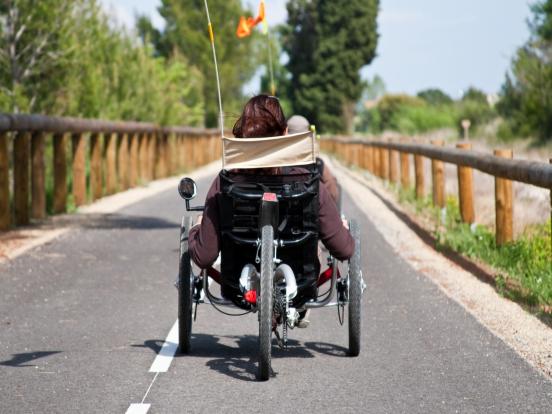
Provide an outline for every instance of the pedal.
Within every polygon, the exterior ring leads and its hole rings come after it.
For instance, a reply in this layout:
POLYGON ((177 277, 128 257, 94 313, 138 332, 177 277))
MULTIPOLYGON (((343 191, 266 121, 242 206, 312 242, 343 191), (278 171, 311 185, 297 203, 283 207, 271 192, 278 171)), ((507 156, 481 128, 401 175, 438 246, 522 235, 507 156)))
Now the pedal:
POLYGON ((342 278, 342 279, 338 280, 337 285, 336 283, 337 293, 337 299, 338 303, 344 303, 348 302, 347 285, 348 281, 347 281, 342 278))

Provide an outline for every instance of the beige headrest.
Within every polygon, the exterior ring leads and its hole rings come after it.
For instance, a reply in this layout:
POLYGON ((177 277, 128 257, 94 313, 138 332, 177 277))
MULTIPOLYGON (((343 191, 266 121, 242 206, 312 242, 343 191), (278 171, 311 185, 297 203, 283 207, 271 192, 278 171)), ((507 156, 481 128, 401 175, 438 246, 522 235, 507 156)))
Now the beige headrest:
POLYGON ((312 164, 316 162, 316 158, 318 155, 318 147, 314 135, 311 131, 301 133, 276 137, 260 138, 231 138, 223 137, 223 168, 228 170, 235 169, 249 169, 291 166, 312 164))

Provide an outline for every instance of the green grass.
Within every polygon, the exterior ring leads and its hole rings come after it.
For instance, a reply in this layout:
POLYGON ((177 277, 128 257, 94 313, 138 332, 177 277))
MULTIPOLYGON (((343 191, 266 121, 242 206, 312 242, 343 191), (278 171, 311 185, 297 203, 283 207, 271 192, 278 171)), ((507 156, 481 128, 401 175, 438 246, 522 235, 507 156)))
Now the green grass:
POLYGON ((496 246, 494 231, 482 225, 471 226, 462 222, 457 199, 453 197, 447 198, 446 215, 443 222, 440 210, 432 206, 431 197, 426 197, 420 200, 416 199, 413 189, 406 190, 398 189, 399 202, 408 204, 415 209, 417 214, 421 214, 430 220, 434 226, 433 233, 436 240, 438 249, 450 249, 470 258, 478 260, 492 266, 497 272, 496 287, 502 294, 516 300, 521 300, 530 305, 537 305, 552 306, 552 264, 551 231, 550 222, 542 225, 529 226, 515 241, 502 246, 496 246), (515 289, 516 284, 521 288, 515 289))

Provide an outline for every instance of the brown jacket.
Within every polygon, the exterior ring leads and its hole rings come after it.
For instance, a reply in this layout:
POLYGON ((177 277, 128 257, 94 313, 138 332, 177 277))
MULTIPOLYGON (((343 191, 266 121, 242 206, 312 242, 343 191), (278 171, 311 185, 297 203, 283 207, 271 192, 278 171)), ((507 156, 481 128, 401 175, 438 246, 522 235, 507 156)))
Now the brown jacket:
POLYGON ((321 182, 326 188, 336 203, 339 203, 339 189, 337 184, 337 180, 328 167, 328 165, 324 163, 322 173, 320 180, 321 182))
MULTIPOLYGON (((218 176, 213 182, 206 197, 205 208, 201 224, 192 227, 189 234, 189 251, 194 262, 201 268, 206 268, 212 265, 218 256, 220 248, 219 213, 216 194, 220 193, 220 181, 218 176)), ((336 205, 325 186, 320 184, 319 191, 319 205, 320 239, 334 257, 340 260, 350 259, 354 252, 354 242, 349 232, 343 225, 336 205)))

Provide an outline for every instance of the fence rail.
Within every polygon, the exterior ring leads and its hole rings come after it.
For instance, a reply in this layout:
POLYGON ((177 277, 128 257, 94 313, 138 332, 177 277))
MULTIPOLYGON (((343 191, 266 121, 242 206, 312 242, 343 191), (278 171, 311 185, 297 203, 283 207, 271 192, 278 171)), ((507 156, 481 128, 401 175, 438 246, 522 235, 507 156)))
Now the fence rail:
POLYGON ((388 142, 338 137, 322 139, 321 149, 339 156, 348 163, 368 170, 381 178, 399 183, 404 187, 410 187, 410 155, 414 156, 415 185, 416 197, 420 198, 424 196, 424 157, 431 160, 433 204, 444 208, 445 198, 444 162, 458 165, 459 204, 462 221, 473 224, 475 218, 473 200, 473 168, 495 177, 495 198, 496 240, 498 245, 511 241, 513 237, 513 201, 512 180, 552 190, 552 165, 546 163, 512 159, 512 150, 496 150, 493 155, 472 151, 470 142, 457 143, 456 148, 445 148, 442 141, 434 141, 431 145, 401 142, 388 142), (400 175, 398 170, 400 164, 400 175))
POLYGON ((103 196, 127 189, 148 181, 173 175, 183 170, 198 167, 219 158, 221 154, 219 130, 184 127, 161 127, 151 123, 119 122, 26 114, 0 114, 0 231, 11 227, 28 224, 31 218, 41 219, 46 216, 46 180, 53 178, 52 212, 59 213, 66 212, 68 198, 71 193, 74 205, 79 206, 103 196), (46 150, 52 146, 51 168, 46 168, 46 150), (53 177, 47 177, 47 170, 52 170, 53 177))

